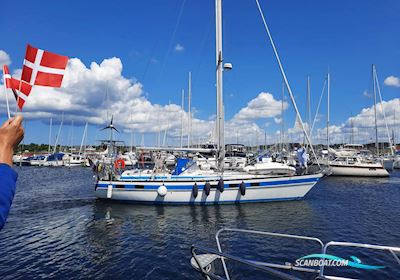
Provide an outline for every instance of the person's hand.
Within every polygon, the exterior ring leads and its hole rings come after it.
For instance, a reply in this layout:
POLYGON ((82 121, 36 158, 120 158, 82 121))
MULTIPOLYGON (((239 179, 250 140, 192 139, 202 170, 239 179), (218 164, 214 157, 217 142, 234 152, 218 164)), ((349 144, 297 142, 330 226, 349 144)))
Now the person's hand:
POLYGON ((14 153, 14 149, 20 143, 24 136, 24 130, 22 126, 22 122, 23 120, 22 116, 17 116, 16 118, 12 118, 4 122, 0 129, 0 163, 5 163, 12 166, 12 158, 14 153))

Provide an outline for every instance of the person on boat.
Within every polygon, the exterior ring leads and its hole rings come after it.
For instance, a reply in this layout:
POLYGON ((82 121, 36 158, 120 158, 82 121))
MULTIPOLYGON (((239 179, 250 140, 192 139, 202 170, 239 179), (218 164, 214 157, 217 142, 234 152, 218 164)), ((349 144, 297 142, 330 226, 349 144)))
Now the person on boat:
POLYGON ((6 221, 16 189, 16 183, 18 175, 11 167, 13 163, 12 158, 14 153, 14 149, 20 143, 24 136, 24 131, 22 124, 23 119, 22 116, 17 116, 16 118, 12 118, 3 123, 0 129, 0 230, 2 229, 6 221))
POLYGON ((300 167, 302 171, 302 175, 303 174, 307 172, 308 164, 308 155, 306 149, 302 144, 299 149, 298 147, 296 154, 297 152, 297 157, 299 164, 300 167))

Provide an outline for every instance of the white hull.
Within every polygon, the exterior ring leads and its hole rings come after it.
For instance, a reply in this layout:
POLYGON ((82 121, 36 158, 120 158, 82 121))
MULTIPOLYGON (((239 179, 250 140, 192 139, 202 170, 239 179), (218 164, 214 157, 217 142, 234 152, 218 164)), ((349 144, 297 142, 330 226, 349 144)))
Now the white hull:
POLYGON ((387 170, 382 167, 367 167, 345 166, 336 166, 332 165, 330 166, 332 174, 330 175, 335 176, 345 176, 366 177, 385 177, 389 176, 389 174, 387 170))
POLYGON ((80 166, 84 166, 84 162, 70 162, 66 161, 68 162, 64 162, 64 166, 71 167, 80 166))
POLYGON ((53 161, 44 161, 40 164, 39 165, 39 166, 54 167, 64 166, 64 162, 61 160, 55 160, 53 161))
POLYGON ((217 189, 218 179, 210 180, 211 188, 208 197, 204 188, 206 181, 200 179, 196 181, 192 180, 183 181, 171 180, 165 180, 123 181, 98 181, 95 192, 96 196, 100 198, 139 203, 164 204, 208 204, 231 203, 257 202, 301 199, 306 195, 322 176, 322 174, 311 175, 269 178, 267 177, 239 178, 228 180, 224 180, 224 191, 222 192, 217 189), (167 188, 166 196, 159 196, 158 189, 163 185, 167 188), (242 195, 239 187, 242 182, 246 184, 246 190, 245 195, 242 195), (198 195, 194 198, 193 191, 193 186, 195 182, 198 188, 198 195))
POLYGON ((30 162, 29 160, 29 165, 32 166, 38 166, 42 165, 44 161, 42 160, 31 160, 30 162))

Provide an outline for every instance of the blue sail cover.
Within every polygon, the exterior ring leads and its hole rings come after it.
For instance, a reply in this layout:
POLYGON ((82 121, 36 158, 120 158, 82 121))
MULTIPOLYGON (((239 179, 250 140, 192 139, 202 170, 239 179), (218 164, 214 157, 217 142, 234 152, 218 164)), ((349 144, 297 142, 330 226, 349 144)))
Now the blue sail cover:
POLYGON ((173 175, 179 175, 184 171, 185 171, 190 160, 186 158, 178 158, 177 161, 175 169, 172 174, 173 175))
POLYGON ((49 155, 47 160, 50 161, 62 160, 62 159, 64 155, 63 153, 57 153, 49 155))

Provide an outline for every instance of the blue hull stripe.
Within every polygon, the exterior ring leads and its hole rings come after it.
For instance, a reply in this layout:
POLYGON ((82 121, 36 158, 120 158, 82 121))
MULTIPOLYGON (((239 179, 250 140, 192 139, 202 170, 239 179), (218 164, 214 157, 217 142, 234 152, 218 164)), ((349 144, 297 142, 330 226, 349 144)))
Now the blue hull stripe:
MULTIPOLYGON (((119 179, 122 181, 128 181, 135 180, 133 181, 142 180, 154 180, 152 179, 159 180, 178 179, 198 179, 209 178, 209 176, 176 176, 172 175, 171 177, 163 176, 154 176, 154 178, 153 178, 150 176, 124 176, 119 179)), ((219 176, 215 176, 214 178, 219 178, 219 176)))
POLYGON ((177 202, 155 201, 147 201, 125 200, 115 200, 113 201, 120 202, 136 204, 147 204, 156 205, 160 204, 177 205, 206 205, 227 204, 258 203, 264 202, 283 201, 291 201, 300 200, 303 198, 301 197, 288 197, 286 198, 281 198, 263 199, 243 200, 239 200, 217 201, 203 201, 197 202, 199 201, 177 202))
MULTIPOLYGON (((246 187, 270 187, 272 186, 283 185, 300 184, 317 182, 320 178, 307 178, 303 179, 295 179, 280 181, 265 182, 261 182, 257 185, 251 185, 251 183, 245 183, 246 187)), ((129 182, 129 184, 125 184, 128 182, 118 181, 122 184, 113 184, 113 188, 126 189, 136 189, 134 185, 138 185, 141 187, 137 190, 156 190, 164 183, 162 182, 156 185, 140 185, 146 182, 129 182)), ((170 185, 166 182, 166 187, 170 190, 190 190, 193 188, 193 184, 187 185, 170 185)), ((103 188, 107 188, 109 184, 97 184, 97 187, 103 188)), ((202 190, 204 187, 204 183, 198 185, 199 190, 202 190)), ((231 184, 224 184, 224 188, 229 188, 231 184)), ((235 188, 239 188, 239 184, 233 184, 235 188)), ((216 187, 216 185, 212 185, 212 189, 216 187)), ((111 182, 114 183, 116 182, 111 182)))

